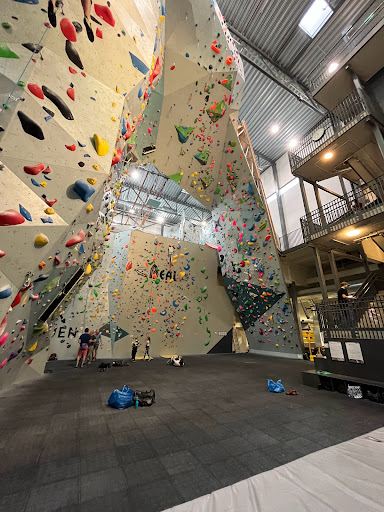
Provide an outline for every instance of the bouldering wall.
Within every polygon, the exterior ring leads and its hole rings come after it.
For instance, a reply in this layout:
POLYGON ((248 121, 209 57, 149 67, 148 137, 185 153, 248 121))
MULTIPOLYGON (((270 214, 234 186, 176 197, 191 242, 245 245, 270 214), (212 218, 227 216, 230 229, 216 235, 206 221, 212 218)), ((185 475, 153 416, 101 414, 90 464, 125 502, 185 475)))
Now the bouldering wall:
POLYGON ((0 363, 0 384, 6 386, 16 379, 27 365, 41 373, 40 352, 48 353, 50 339, 55 328, 61 328, 59 316, 78 295, 68 291, 76 283, 76 292, 88 279, 93 290, 95 279, 92 275, 102 259, 110 228, 124 160, 132 148, 129 138, 134 137, 135 125, 141 122, 151 92, 160 80, 160 68, 162 64, 164 9, 157 0, 117 0, 112 3, 71 0, 64 2, 19 2, 3 0, 1 4, 0 69, 0 276, 0 345, 4 353, 0 363), (58 303, 54 316, 43 314, 52 305, 58 303))
POLYGON ((221 276, 217 274, 218 266, 217 253, 215 249, 183 241, 177 245, 171 258, 168 254, 168 247, 176 242, 172 239, 134 231, 131 235, 123 287, 121 292, 120 307, 116 313, 116 323, 129 334, 115 343, 114 353, 126 358, 130 354, 132 338, 137 336, 142 344, 138 355, 143 355, 146 335, 151 336, 151 353, 153 357, 161 355, 165 356, 179 353, 183 355, 207 353, 220 342, 233 327, 234 310, 226 292, 221 276))

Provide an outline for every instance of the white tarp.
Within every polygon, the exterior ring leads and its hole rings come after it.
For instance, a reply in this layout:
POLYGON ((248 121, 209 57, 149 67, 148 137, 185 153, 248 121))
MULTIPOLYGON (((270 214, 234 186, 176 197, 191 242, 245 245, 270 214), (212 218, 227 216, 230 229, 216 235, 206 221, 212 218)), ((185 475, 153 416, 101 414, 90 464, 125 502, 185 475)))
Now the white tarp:
POLYGON ((192 501, 169 509, 164 512, 353 512, 384 512, 384 428, 382 428, 344 443, 319 451, 285 465, 255 476, 192 501))

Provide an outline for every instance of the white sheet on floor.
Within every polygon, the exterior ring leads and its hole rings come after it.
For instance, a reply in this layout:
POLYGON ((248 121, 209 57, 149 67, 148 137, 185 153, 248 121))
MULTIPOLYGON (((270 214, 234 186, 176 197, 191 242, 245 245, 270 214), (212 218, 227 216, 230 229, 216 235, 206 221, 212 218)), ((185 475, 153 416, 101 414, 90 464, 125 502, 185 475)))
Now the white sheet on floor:
POLYGON ((384 427, 370 433, 341 444, 319 451, 282 466, 227 487, 170 509, 164 512, 353 512, 384 512, 384 427))

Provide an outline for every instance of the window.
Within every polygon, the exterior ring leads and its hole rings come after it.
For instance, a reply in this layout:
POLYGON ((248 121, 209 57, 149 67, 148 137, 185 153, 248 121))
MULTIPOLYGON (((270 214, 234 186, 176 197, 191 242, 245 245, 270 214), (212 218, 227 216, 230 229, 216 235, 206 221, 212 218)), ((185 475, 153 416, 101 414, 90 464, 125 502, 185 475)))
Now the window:
POLYGON ((303 30, 313 39, 327 21, 332 15, 333 11, 325 0, 315 0, 311 5, 302 18, 298 26, 303 30))

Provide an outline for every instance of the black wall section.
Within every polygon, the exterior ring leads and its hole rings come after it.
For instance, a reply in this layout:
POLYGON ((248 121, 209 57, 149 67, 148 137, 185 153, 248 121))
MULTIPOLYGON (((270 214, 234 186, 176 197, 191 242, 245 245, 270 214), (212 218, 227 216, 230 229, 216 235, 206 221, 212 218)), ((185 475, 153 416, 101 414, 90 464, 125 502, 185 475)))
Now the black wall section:
POLYGON ((233 333, 233 329, 231 329, 217 344, 213 346, 211 350, 207 353, 209 354, 214 353, 232 353, 232 345, 233 333))

